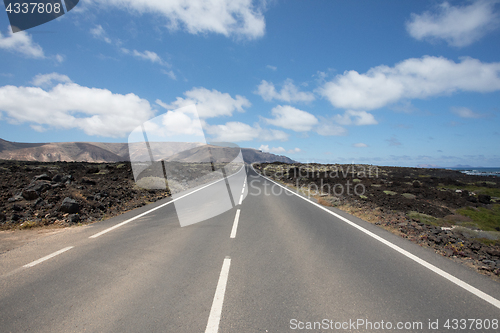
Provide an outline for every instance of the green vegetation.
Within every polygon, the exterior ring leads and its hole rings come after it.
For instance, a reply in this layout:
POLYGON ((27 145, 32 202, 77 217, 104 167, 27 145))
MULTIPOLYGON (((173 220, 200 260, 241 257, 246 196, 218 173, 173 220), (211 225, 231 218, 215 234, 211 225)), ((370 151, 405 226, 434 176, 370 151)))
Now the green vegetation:
POLYGON ((407 193, 403 193, 402 196, 408 199, 414 199, 417 197, 413 194, 407 193))
POLYGON ((396 195, 397 193, 393 191, 385 190, 386 191, 382 191, 387 195, 396 195))
POLYGON ((461 186, 453 185, 447 185, 445 186, 441 184, 443 189, 458 190, 456 189, 465 190, 478 194, 482 194, 489 195, 492 197, 500 197, 500 189, 498 188, 492 188, 480 186, 472 185, 470 184, 461 186))
POLYGON ((439 226, 450 226, 451 224, 447 221, 443 219, 440 219, 426 214, 415 212, 417 211, 411 211, 406 214, 408 218, 416 220, 420 222, 428 225, 439 226))
POLYGON ((363 195, 359 195, 360 198, 364 200, 367 200, 369 198, 367 196, 363 195))
POLYGON ((470 207, 464 208, 457 210, 457 213, 471 218, 473 222, 479 229, 487 231, 500 231, 500 204, 495 204, 492 209, 483 208, 483 207, 476 208, 470 207))
POLYGON ((19 229, 29 229, 38 226, 38 223, 34 221, 26 221, 19 225, 19 229))
POLYGON ((356 178, 357 179, 353 179, 353 183, 357 183, 361 182, 361 180, 356 178))

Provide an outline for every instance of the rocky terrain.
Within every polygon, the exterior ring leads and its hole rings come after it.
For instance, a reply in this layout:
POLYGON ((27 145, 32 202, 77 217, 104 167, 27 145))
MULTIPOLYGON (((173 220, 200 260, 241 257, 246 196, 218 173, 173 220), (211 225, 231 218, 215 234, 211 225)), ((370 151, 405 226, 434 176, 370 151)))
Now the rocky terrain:
POLYGON ((65 226, 88 223, 111 217, 158 200, 170 195, 166 190, 147 190, 140 188, 135 184, 130 162, 112 163, 58 162, 48 163, 38 162, 0 161, 0 229, 24 229, 39 226, 65 226))
POLYGON ((423 246, 432 248, 443 255, 465 263, 497 279, 500 275, 500 178, 495 176, 474 176, 451 170, 395 167, 379 167, 367 165, 337 165, 264 163, 254 165, 255 169, 284 184, 316 199, 323 205, 336 207, 377 225, 423 246))

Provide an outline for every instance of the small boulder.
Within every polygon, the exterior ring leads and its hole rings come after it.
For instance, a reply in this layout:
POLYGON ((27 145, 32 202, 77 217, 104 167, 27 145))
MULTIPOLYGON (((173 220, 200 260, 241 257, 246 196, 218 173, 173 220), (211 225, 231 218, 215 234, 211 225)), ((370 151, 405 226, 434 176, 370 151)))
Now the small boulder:
POLYGON ((89 168, 88 168, 86 172, 88 173, 86 174, 94 174, 99 172, 99 169, 96 167, 91 167, 89 168))
POLYGON ((30 189, 26 189, 22 191, 22 194, 23 198, 29 201, 34 200, 38 198, 39 198, 39 194, 34 190, 30 189))
POLYGON ((489 204, 491 201, 491 196, 482 194, 479 194, 477 199, 478 199, 479 202, 485 204, 489 204))
POLYGON ((46 174, 42 174, 42 175, 35 176, 33 179, 33 181, 37 181, 41 180, 50 181, 51 179, 51 177, 50 176, 46 174))
POLYGON ((80 220, 80 218, 78 214, 71 214, 70 216, 69 214, 68 220, 70 224, 75 224, 79 222, 80 220))
POLYGON ((34 202, 33 207, 41 207, 45 205, 47 203, 41 198, 39 198, 34 202))
POLYGON ((58 183, 61 182, 63 177, 59 174, 57 174, 52 178, 52 182, 58 183))
POLYGON ((62 212, 72 214, 78 213, 80 209, 80 206, 77 201, 74 200, 68 197, 66 197, 63 201, 59 210, 62 212))
POLYGON ((88 178, 82 178, 81 182, 82 184, 91 185, 96 185, 96 181, 93 180, 88 178))

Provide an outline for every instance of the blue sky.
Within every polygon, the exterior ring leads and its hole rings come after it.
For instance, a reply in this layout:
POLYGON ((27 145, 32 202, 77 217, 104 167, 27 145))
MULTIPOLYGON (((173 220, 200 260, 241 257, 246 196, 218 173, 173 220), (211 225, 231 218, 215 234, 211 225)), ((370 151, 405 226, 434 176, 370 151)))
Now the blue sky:
POLYGON ((184 128, 182 107, 195 103, 208 141, 232 141, 243 147, 250 147, 285 155, 302 162, 339 163, 364 163, 405 166, 434 165, 446 167, 464 164, 475 166, 500 166, 500 3, 496 1, 305 1, 195 0, 186 2, 155 0, 81 0, 77 7, 62 17, 24 32, 11 34, 6 12, 0 15, 0 139, 21 142, 49 142, 82 141, 125 142, 131 131, 143 122, 169 111, 172 128, 184 128))

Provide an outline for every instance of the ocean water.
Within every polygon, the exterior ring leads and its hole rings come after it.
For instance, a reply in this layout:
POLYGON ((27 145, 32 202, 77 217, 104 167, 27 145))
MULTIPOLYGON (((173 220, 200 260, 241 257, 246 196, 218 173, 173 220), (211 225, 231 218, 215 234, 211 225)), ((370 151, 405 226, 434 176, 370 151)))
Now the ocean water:
POLYGON ((450 168, 448 169, 454 170, 458 170, 462 172, 463 173, 470 175, 493 176, 500 176, 500 167, 472 167, 466 168, 460 167, 462 168, 450 168))

